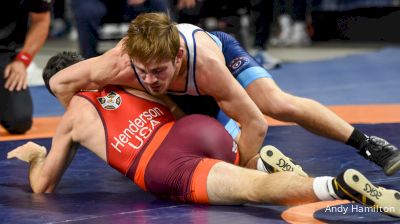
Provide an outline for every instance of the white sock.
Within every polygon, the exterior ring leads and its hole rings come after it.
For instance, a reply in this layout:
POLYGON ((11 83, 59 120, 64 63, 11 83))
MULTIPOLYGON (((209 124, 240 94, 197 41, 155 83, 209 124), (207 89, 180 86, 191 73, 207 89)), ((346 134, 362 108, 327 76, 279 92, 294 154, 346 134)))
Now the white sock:
POLYGON ((332 184, 333 177, 327 176, 321 176, 323 177, 318 177, 314 178, 313 184, 313 188, 314 192, 318 199, 322 200, 320 201, 324 201, 338 199, 340 198, 335 194, 332 184))
POLYGON ((261 158, 260 157, 257 161, 257 170, 269 173, 267 169, 265 167, 263 162, 261 158))

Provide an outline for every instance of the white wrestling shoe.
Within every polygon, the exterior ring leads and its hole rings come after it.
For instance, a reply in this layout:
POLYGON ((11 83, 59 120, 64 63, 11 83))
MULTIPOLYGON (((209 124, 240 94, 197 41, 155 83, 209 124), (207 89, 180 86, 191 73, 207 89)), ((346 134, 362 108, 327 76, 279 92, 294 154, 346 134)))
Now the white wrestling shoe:
POLYGON ((298 175, 307 177, 308 176, 303 170, 301 166, 296 164, 293 160, 286 156, 279 150, 276 147, 269 145, 262 147, 259 153, 265 167, 268 171, 270 173, 280 172, 284 171, 293 172, 297 173, 298 175))
POLYGON ((349 169, 344 172, 332 180, 333 187, 336 195, 342 199, 346 199, 360 203, 364 205, 373 207, 377 211, 385 213, 393 216, 400 217, 400 192, 390 189, 382 188, 384 187, 375 186, 362 174, 358 171, 353 169, 349 169))

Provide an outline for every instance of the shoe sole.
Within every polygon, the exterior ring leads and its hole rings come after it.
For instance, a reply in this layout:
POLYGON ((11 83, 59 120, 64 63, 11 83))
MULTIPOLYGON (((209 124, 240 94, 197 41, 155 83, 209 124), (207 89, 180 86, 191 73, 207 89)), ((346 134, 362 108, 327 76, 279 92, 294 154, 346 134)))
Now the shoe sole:
POLYGON ((274 173, 275 172, 280 172, 284 171, 289 172, 294 172, 301 176, 309 177, 308 176, 305 172, 304 172, 300 166, 295 164, 279 150, 273 146, 269 145, 263 147, 260 151, 260 155, 261 159, 271 167, 272 167, 274 173))
POLYGON ((361 198, 354 195, 346 191, 345 187, 341 186, 341 188, 346 194, 354 200, 362 204, 376 208, 377 212, 381 207, 381 211, 385 213, 393 216, 400 217, 400 192, 393 190, 383 188, 374 186, 367 178, 358 171, 353 169, 349 169, 344 172, 343 177, 346 184, 353 190, 360 194, 361 198))
POLYGON ((400 170, 400 155, 399 155, 393 160, 395 160, 397 161, 393 163, 395 164, 391 164, 389 167, 385 167, 384 171, 387 176, 390 176, 394 174, 399 170, 400 170))

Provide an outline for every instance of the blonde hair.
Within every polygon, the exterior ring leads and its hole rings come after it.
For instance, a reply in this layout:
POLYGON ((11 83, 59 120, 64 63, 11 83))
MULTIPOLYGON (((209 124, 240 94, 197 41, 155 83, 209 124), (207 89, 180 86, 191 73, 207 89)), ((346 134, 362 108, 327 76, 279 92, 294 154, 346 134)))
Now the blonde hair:
POLYGON ((167 60, 174 60, 178 52, 180 43, 178 30, 175 23, 164 13, 145 13, 136 17, 130 24, 123 46, 124 51, 133 59, 138 60, 145 64, 152 62, 159 62, 167 60))

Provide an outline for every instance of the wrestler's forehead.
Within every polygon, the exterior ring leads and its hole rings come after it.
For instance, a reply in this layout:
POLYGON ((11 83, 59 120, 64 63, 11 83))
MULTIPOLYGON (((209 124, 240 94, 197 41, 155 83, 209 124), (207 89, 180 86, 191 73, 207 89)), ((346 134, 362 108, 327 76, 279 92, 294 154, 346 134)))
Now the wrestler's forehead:
POLYGON ((166 60, 164 61, 151 61, 147 63, 145 63, 138 61, 134 61, 135 65, 139 68, 142 69, 146 69, 151 70, 159 68, 168 66, 169 62, 170 64, 171 62, 170 60, 166 60))

